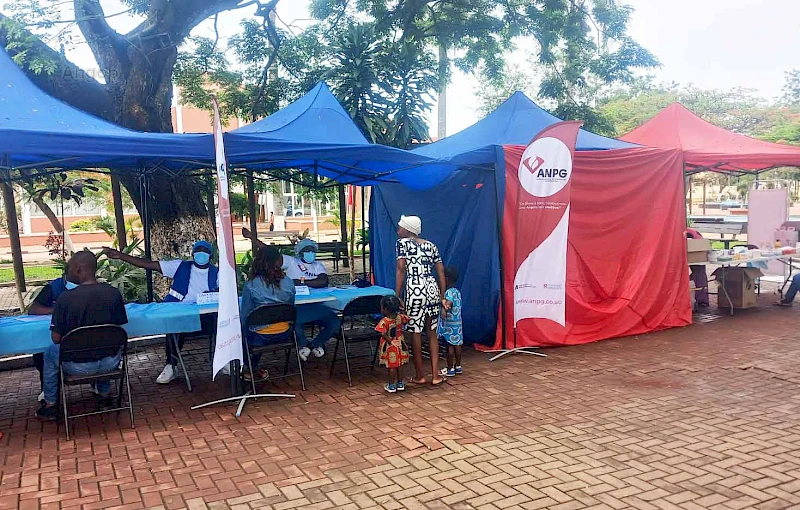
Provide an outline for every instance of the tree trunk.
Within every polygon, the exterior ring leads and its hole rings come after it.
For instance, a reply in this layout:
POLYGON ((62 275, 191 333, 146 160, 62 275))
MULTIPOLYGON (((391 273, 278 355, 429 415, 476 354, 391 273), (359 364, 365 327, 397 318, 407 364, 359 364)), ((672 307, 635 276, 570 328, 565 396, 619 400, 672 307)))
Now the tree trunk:
POLYGON ((348 253, 350 268, 350 278, 351 282, 355 281, 355 269, 354 265, 355 257, 354 253, 355 249, 355 235, 356 213, 355 186, 351 186, 350 189, 351 196, 350 197, 351 201, 350 214, 351 220, 349 236, 350 234, 350 243, 348 253))
MULTIPOLYGON (((108 27, 97 2, 82 2, 79 7, 86 9, 79 25, 106 78, 106 84, 102 85, 91 79, 57 52, 42 43, 34 43, 36 51, 60 63, 56 75, 44 78, 26 69, 26 74, 48 93, 87 112, 123 126, 140 131, 172 132, 171 110, 172 74, 177 55, 177 44, 185 38, 193 25, 207 17, 210 1, 159 3, 162 12, 157 13, 128 35, 122 36, 108 27), (186 8, 187 12, 173 12, 186 8)), ((201 187, 195 179, 184 176, 172 177, 157 171, 149 176, 149 212, 152 226, 153 252, 157 258, 184 257, 190 253, 192 243, 198 239, 214 239, 214 230, 208 218, 201 187)), ((119 180, 128 190, 140 214, 143 212, 138 175, 123 173, 119 180)), ((0 44, 7 45, 4 33, 0 33, 0 44)), ((221 7, 231 2, 215 2, 221 7)))
POLYGON ((112 192, 116 231, 118 249, 122 251, 127 248, 127 232, 124 214, 124 209, 122 201, 122 197, 119 180, 117 176, 112 174, 111 179, 112 192))
POLYGON ((439 78, 438 103, 437 110, 438 117, 437 136, 440 140, 448 135, 446 127, 447 121, 447 85, 449 78, 449 60, 447 54, 447 49, 445 45, 440 43, 438 48, 439 68, 438 72, 439 78))
POLYGON ((212 226, 216 227, 216 207, 214 199, 215 193, 216 188, 214 178, 208 174, 205 178, 205 184, 206 206, 208 214, 209 220, 212 226))
POLYGON ((53 227, 56 233, 64 235, 64 250, 68 253, 75 253, 75 248, 67 231, 65 231, 64 227, 58 217, 45 201, 40 197, 36 195, 31 195, 31 199, 34 203, 48 219, 53 227))
POLYGON ((11 248, 16 288, 21 311, 25 310, 25 305, 23 295, 27 291, 26 286, 20 239, 13 188, 11 184, 3 182, 0 186, 2 186, 2 193, 4 206, 7 219, 8 232, 11 248))

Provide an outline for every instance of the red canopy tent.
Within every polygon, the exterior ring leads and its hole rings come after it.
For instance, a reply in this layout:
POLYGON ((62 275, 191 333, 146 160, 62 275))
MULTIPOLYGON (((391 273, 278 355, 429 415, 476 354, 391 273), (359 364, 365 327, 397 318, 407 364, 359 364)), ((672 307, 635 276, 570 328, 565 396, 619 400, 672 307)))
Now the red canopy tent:
POLYGON ((707 122, 676 101, 650 120, 621 138, 625 141, 642 145, 656 147, 676 148, 683 151, 686 170, 690 173, 705 171, 757 172, 783 166, 800 166, 800 147, 763 141, 729 131, 707 122))

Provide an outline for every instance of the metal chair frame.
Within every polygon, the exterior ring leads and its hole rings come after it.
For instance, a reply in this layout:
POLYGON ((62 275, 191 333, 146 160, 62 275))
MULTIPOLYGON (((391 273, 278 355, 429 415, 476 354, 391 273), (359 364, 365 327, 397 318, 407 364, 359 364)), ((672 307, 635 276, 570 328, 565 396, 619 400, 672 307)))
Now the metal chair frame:
POLYGON ((370 368, 374 368, 378 353, 381 335, 368 325, 368 317, 372 315, 381 314, 380 302, 383 296, 364 296, 351 301, 344 309, 341 314, 342 323, 340 331, 336 339, 330 371, 330 376, 333 376, 338 356, 339 346, 342 342, 349 386, 352 386, 352 373, 351 360, 362 358, 371 358, 370 368), (368 342, 370 346, 370 355, 351 357, 348 345, 368 342), (358 328, 352 327, 356 324, 358 316, 362 318, 362 327, 358 328), (350 319, 351 328, 346 330, 345 325, 346 319, 350 319))
POLYGON ((128 410, 130 415, 131 427, 135 429, 134 415, 127 360, 128 333, 120 326, 109 324, 100 325, 80 327, 73 330, 63 337, 60 343, 59 370, 59 375, 61 387, 61 398, 67 441, 70 437, 69 419, 128 410), (109 379, 117 381, 117 404, 115 408, 74 415, 70 417, 66 387, 96 382, 109 379), (107 352, 115 348, 121 355, 121 365, 112 371, 90 375, 72 375, 66 374, 63 368, 63 363, 72 361, 76 358, 94 354, 101 358, 100 353, 107 352), (127 405, 122 406, 122 386, 123 380, 127 393, 127 405))

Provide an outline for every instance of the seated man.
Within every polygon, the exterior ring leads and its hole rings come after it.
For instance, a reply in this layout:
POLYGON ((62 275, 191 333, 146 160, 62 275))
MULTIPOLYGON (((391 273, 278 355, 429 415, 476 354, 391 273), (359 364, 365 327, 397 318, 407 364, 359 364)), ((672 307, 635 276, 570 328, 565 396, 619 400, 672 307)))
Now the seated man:
MULTIPOLYGON (((102 253, 111 259, 118 259, 138 267, 159 272, 164 276, 173 279, 170 290, 163 302, 179 302, 193 304, 197 302, 198 295, 210 291, 215 292, 219 290, 218 268, 211 264, 212 246, 209 242, 202 240, 196 242, 193 247, 191 261, 175 260, 154 261, 144 258, 134 257, 108 247, 104 248, 102 253)), ((165 344, 166 354, 166 365, 156 381, 160 384, 168 384, 177 377, 178 353, 174 351, 173 343, 168 336, 165 344)), ((202 334, 212 335, 215 331, 215 324, 213 315, 201 315, 202 334)), ((186 336, 178 334, 178 350, 182 349, 186 336)))
MULTIPOLYGON (((295 324, 300 356, 303 361, 307 360, 311 353, 318 358, 325 355, 324 346, 339 330, 341 322, 337 314, 330 308, 320 303, 304 305, 303 318, 307 322, 295 324), (306 338, 305 325, 313 322, 320 325, 321 329, 315 338, 310 341, 306 338)), ((326 267, 320 262, 316 261, 317 243, 309 239, 303 239, 295 247, 296 257, 283 255, 283 266, 287 276, 294 281, 295 285, 306 286, 313 288, 323 288, 328 286, 328 277, 326 267)), ((242 229, 243 237, 252 239, 252 234, 248 229, 242 229)), ((260 246, 265 246, 259 241, 260 246)))
POLYGON ((791 307, 795 297, 800 289, 800 273, 792 277, 790 286, 787 291, 784 295, 782 299, 775 303, 778 306, 791 307))
MULTIPOLYGON (((53 422, 58 417, 59 361, 61 340, 69 332, 79 327, 108 324, 123 325, 127 323, 127 317, 122 296, 118 290, 105 283, 99 283, 96 278, 97 262, 94 254, 86 250, 77 253, 68 261, 66 280, 79 284, 75 289, 61 294, 54 307, 50 329, 53 343, 45 353, 43 374, 44 394, 44 403, 36 414, 39 418, 53 422)), ((120 365, 121 353, 97 360, 63 363, 64 373, 89 375, 109 371, 120 365)), ((96 392, 102 397, 107 397, 110 390, 110 381, 99 381, 96 386, 96 392)))
MULTIPOLYGON (((31 315, 52 315, 54 306, 60 295, 66 290, 70 290, 78 286, 76 283, 67 280, 66 275, 48 283, 39 293, 29 307, 28 312, 31 315)), ((43 368, 44 364, 44 353, 37 353, 33 355, 33 361, 36 369, 39 373, 41 386, 41 392, 38 398, 40 402, 44 400, 43 368)))

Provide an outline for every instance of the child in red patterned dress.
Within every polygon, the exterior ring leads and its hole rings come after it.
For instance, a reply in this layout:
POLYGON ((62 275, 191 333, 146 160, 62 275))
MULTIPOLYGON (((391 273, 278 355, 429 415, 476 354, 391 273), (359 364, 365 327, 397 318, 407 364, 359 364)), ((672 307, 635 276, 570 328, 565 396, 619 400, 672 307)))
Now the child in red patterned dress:
POLYGON ((408 362, 409 356, 409 350, 404 338, 404 326, 409 320, 408 316, 400 313, 400 300, 395 296, 386 296, 381 301, 381 311, 384 317, 380 321, 375 329, 382 334, 379 348, 380 358, 380 363, 388 369, 388 381, 384 388, 387 392, 392 393, 405 390, 402 371, 402 366, 408 362))

